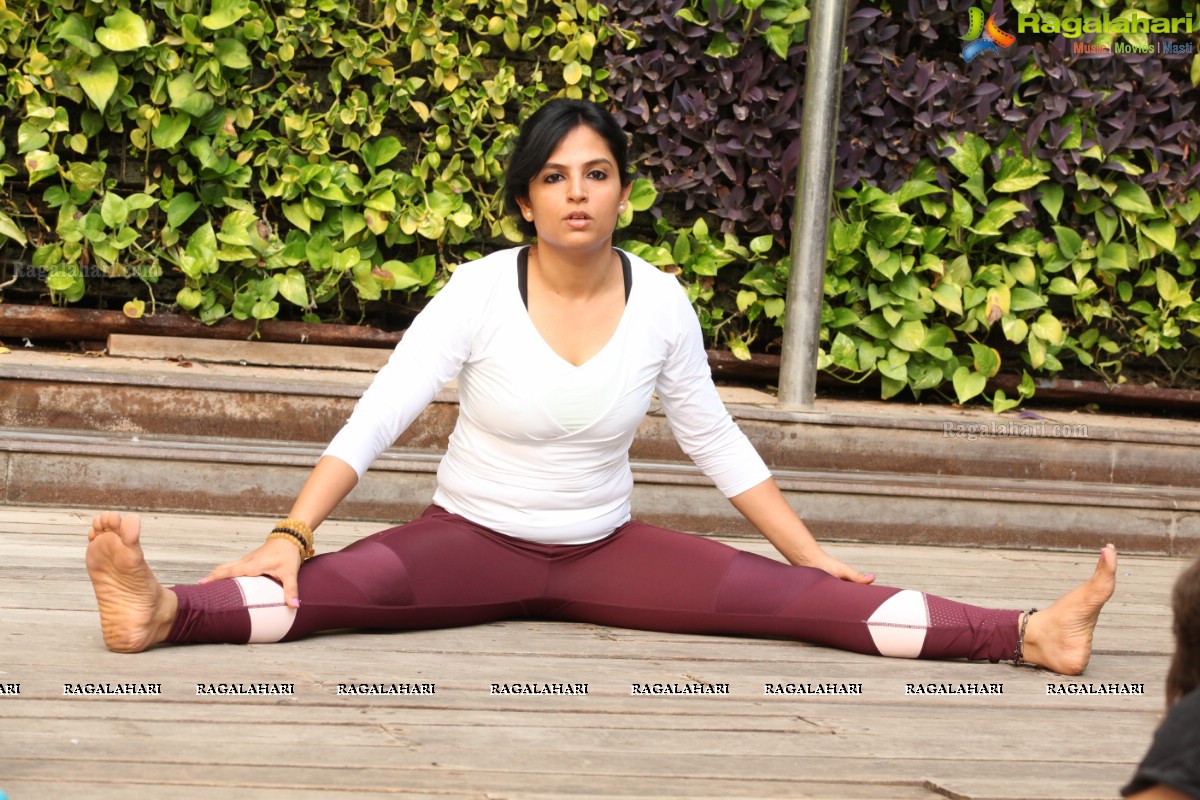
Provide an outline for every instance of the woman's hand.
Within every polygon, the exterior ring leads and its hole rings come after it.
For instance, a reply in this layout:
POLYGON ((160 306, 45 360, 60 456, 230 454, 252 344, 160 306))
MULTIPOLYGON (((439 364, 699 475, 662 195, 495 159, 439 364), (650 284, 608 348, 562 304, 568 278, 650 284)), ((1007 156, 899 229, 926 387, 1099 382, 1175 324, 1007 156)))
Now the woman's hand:
POLYGON ((863 574, 854 569, 818 548, 815 552, 807 554, 801 565, 820 569, 840 579, 852 582, 867 584, 874 582, 875 574, 863 574))
POLYGON ((202 584, 216 580, 239 577, 268 576, 281 582, 284 593, 285 604, 294 608, 299 607, 297 580, 298 571, 303 559, 298 547, 288 539, 276 538, 268 541, 239 560, 219 565, 207 576, 198 582, 202 584))
POLYGON ((873 574, 862 574, 824 552, 803 522, 789 505, 773 479, 769 478, 756 486, 740 494, 730 498, 731 503, 771 542, 785 559, 793 565, 815 567, 843 580, 867 584, 876 580, 873 574))

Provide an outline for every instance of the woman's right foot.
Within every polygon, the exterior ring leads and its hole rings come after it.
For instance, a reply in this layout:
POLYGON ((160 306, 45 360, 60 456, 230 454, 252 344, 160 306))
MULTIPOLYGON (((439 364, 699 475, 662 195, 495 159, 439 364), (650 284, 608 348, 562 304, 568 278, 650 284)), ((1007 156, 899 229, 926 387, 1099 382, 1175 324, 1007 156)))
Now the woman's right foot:
POLYGON ((137 653, 165 640, 174 621, 177 609, 177 596, 159 584, 146 562, 140 543, 140 520, 135 514, 124 518, 117 512, 106 512, 94 518, 89 534, 86 563, 99 606, 102 632, 106 646, 114 652, 137 653))
POLYGON ((1028 617, 1022 656, 1026 662, 1047 668, 1063 675, 1082 675, 1091 657, 1093 632, 1104 604, 1110 599, 1114 591, 1117 559, 1115 547, 1110 544, 1104 547, 1093 575, 1083 583, 1063 596, 1048 608, 1028 617))

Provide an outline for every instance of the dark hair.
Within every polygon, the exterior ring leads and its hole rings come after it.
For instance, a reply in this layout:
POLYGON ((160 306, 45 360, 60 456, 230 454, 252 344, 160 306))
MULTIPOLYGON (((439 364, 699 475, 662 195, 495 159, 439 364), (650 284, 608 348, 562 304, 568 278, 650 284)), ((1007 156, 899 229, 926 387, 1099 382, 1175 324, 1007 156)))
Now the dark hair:
POLYGON ((1172 599, 1174 618, 1173 629, 1175 637, 1175 650, 1166 679, 1167 705, 1172 705, 1186 695, 1200 687, 1200 557, 1181 574, 1174 587, 1172 599))
POLYGON ((582 125, 589 127, 605 140, 614 159, 622 187, 629 185, 632 180, 628 163, 626 136, 613 116, 601 106, 588 101, 564 99, 555 99, 546 103, 525 120, 509 158, 503 190, 504 210, 514 218, 520 231, 529 238, 537 233, 534 224, 522 216, 518 200, 527 198, 529 184, 541 170, 563 138, 574 129, 582 125))

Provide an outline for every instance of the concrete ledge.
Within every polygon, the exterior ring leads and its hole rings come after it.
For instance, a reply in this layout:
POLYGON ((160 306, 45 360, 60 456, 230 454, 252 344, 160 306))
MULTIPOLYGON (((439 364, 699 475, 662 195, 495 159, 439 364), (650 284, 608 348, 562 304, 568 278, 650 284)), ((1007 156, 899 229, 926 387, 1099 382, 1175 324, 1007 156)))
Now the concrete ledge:
MULTIPOLYGON (((832 410, 809 412, 784 411, 769 403, 770 396, 744 390, 727 392, 729 408, 770 466, 775 468, 1011 479, 1038 481, 1186 488, 1200 485, 1200 424, 1136 418, 1096 418, 1079 414, 1054 414, 1052 419, 1025 420, 974 410, 893 405, 884 407, 837 403, 832 410)), ((218 369, 204 364, 188 370, 173 364, 76 359, 68 366, 49 362, 0 364, 0 426, 136 434, 159 434, 325 444, 338 432, 371 377, 363 373, 243 367, 218 369)), ((457 415, 457 391, 445 389, 397 442, 402 447, 444 449, 457 415)), ((663 416, 653 409, 640 429, 631 453, 636 460, 685 461, 663 416)))
MULTIPOLYGON (((1141 553, 1188 554, 1196 544, 1200 512, 1200 421, 1140 416, 1106 416, 1039 408, 1048 419, 993 415, 988 409, 826 400, 813 411, 781 410, 770 395, 756 390, 722 387, 726 403, 814 531, 821 537, 869 542, 1094 548, 1107 541, 1141 553)), ((89 357, 16 350, 0 359, 0 463, 5 478, 0 503, 105 507, 274 515, 286 509, 320 452, 345 421, 371 376, 363 372, 89 357)), ((679 450, 664 415, 652 408, 633 445, 636 514, 651 522, 701 532, 750 536, 746 524, 679 450)), ((432 494, 435 469, 457 416, 457 393, 452 385, 443 391, 338 509, 341 516, 385 523, 409 518, 423 508, 432 494)))
MULTIPOLYGON (((887 472, 775 469, 776 478, 791 502, 821 538, 860 542, 1094 549, 1111 540, 1125 551, 1177 555, 1191 553, 1200 541, 1200 489, 1154 489, 1077 481, 1070 484, 963 476, 903 476, 887 472)), ((5 465, 3 504, 271 515, 285 512, 323 448, 314 444, 134 434, 8 430, 0 438, 0 464, 5 465)), ((634 460, 634 514, 654 524, 706 533, 740 536, 757 535, 696 467, 681 462, 634 460)), ((383 455, 339 509, 338 517, 392 524, 416 516, 432 496, 440 453, 424 448, 394 448, 383 455)))

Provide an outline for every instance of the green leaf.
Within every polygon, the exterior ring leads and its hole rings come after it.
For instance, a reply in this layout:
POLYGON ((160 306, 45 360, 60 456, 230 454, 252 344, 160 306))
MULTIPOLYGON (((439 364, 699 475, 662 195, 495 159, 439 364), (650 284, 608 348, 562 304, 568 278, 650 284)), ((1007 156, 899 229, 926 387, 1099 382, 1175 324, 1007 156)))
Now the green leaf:
POLYGON ((909 180, 902 185, 896 194, 896 202, 898 206, 902 206, 909 201, 926 195, 945 192, 942 188, 936 185, 924 181, 914 180, 909 180))
POLYGON ((1001 167, 994 180, 993 187, 996 191, 1005 192, 1017 192, 1027 190, 1048 179, 1048 175, 1039 172, 1033 163, 1019 156, 1010 156, 1002 160, 1001 167))
POLYGON ((1027 210, 1023 204, 1015 200, 1005 199, 992 201, 988 206, 983 217, 971 228, 978 233, 988 235, 994 235, 999 233, 1002 227, 1015 218, 1017 214, 1027 210))
POLYGON ((786 28, 772 24, 763 34, 769 45, 779 59, 787 59, 788 52, 791 41, 791 32, 786 28))
POLYGON ((830 347, 830 355, 834 364, 849 370, 857 372, 860 368, 857 357, 858 349, 853 339, 839 331, 830 347))
POLYGON ((975 134, 967 133, 960 144, 952 139, 947 143, 954 151, 947 160, 966 177, 970 178, 980 173, 982 162, 990 153, 991 149, 987 142, 975 134))
POLYGON ((28 242, 23 230, 16 223, 10 216, 0 210, 0 234, 18 243, 23 247, 27 246, 28 242))
POLYGON ((886 339, 892 329, 886 323, 880 314, 873 314, 862 319, 857 325, 857 327, 876 339, 886 339))
POLYGON ((964 312, 961 300, 961 288, 948 282, 942 281, 935 286, 932 291, 932 299, 947 311, 953 314, 960 315, 964 312))
POLYGON ((1007 314, 1002 317, 1001 323, 1003 332, 1007 340, 1015 344, 1019 344, 1024 341, 1029 329, 1027 323, 1013 314, 1007 314))
POLYGON ((125 223, 128 217, 128 211, 125 201, 113 192, 107 192, 101 205, 101 217, 106 225, 111 228, 116 228, 125 223))
POLYGON ((1070 296, 1075 295, 1079 290, 1078 286, 1072 281, 1067 278, 1060 276, 1056 276, 1050 283, 1047 289, 1048 294, 1052 294, 1070 296))
POLYGON ((334 266, 335 253, 332 243, 327 236, 318 232, 311 237, 306 247, 306 255, 312 269, 319 271, 327 270, 334 266))
POLYGON ((881 399, 886 400, 902 391, 906 384, 906 380, 896 380, 885 375, 881 377, 881 399))
POLYGON ((244 45, 236 39, 230 38, 220 38, 214 44, 215 56, 222 66, 232 69, 246 69, 252 66, 252 62, 244 45))
POLYGON ((1021 401, 1020 398, 1008 399, 1002 390, 997 390, 993 399, 993 410, 995 414, 1000 414, 1019 406, 1021 401))
POLYGON ((1040 191, 1039 202, 1053 220, 1057 221, 1063 202, 1064 192, 1063 188, 1060 184, 1054 183, 1049 183, 1042 187, 1040 191))
POLYGON ((17 153, 20 154, 44 148, 50 142, 50 136, 40 125, 26 122, 19 125, 17 137, 18 147, 17 153))
POLYGON ((902 350, 909 352, 919 351, 925 340, 926 332, 924 324, 915 320, 911 320, 902 323, 890 332, 888 338, 891 343, 902 350))
POLYGON ((305 211, 302 203, 285 203, 282 207, 284 215, 293 225, 308 234, 311 229, 311 219, 305 211))
POLYGON ((1161 267, 1156 270, 1156 287, 1160 296, 1169 304, 1174 302, 1181 297, 1181 290, 1175 277, 1161 267))
POLYGON ((127 9, 122 9, 105 18, 105 26, 95 30, 95 40, 109 50, 115 52, 125 52, 148 46, 149 42, 146 24, 138 15, 127 9))
POLYGON ((579 83, 583 76, 583 70, 581 64, 577 61, 572 61, 565 66, 562 73, 564 83, 568 86, 572 86, 579 83))
POLYGON ((169 150, 179 143, 188 130, 190 123, 190 117, 184 114, 176 115, 164 114, 160 116, 159 123, 151 130, 151 137, 155 146, 161 149, 169 150))
POLYGON ((260 301, 254 303, 250 313, 253 318, 257 320, 264 320, 271 319, 277 316, 279 311, 279 305, 275 300, 264 301, 260 301))
POLYGON ((1120 223, 1117 215, 1111 212, 1111 209, 1103 208, 1096 210, 1094 217, 1097 230, 1100 234, 1102 241, 1106 243, 1111 242, 1118 228, 1120 223))
POLYGON ((92 61, 88 69, 77 74, 76 79, 84 92, 102 114, 117 87, 119 75, 115 62, 109 56, 102 56, 92 61))
POLYGON ((970 347, 973 357, 974 370, 986 378, 994 377, 998 372, 1001 365, 1001 358, 999 352, 992 348, 978 343, 970 343, 970 347))
POLYGON ((171 102, 171 107, 179 109, 195 117, 202 117, 212 109, 214 104, 213 98, 208 93, 197 90, 193 74, 185 72, 180 74, 168 83, 167 87, 171 102))
POLYGON ((1112 199, 1113 205, 1123 210, 1146 215, 1153 214, 1155 210, 1147 193, 1139 186, 1130 182, 1123 181, 1118 184, 1118 188, 1112 199))
POLYGON ((653 182, 647 178, 638 178, 633 181, 628 201, 631 208, 639 212, 648 210, 654 205, 658 194, 653 182))
POLYGON ((175 195, 168 203, 166 207, 168 223, 172 228, 180 228, 202 204, 195 197, 189 192, 182 192, 175 195))
POLYGON ((1056 346, 1061 346, 1065 340, 1065 332, 1059 320, 1050 312, 1046 310, 1031 326, 1031 331, 1034 336, 1041 340, 1056 346))
POLYGON ((768 253, 774 245, 774 237, 768 234, 755 237, 750 241, 749 246, 752 252, 762 255, 768 253))
MULTIPOLYGON (((1173 208, 1178 213, 1185 223, 1190 225, 1198 218, 1200 218, 1200 191, 1193 189, 1188 192, 1186 200, 1175 204, 1173 208)), ((1200 59, 1193 58, 1193 65, 1200 63, 1200 59)))
POLYGON ((203 293, 197 289, 189 287, 185 287, 178 292, 176 298, 176 303, 182 308, 186 310, 193 310, 199 306, 203 300, 203 293))
POLYGON ((1139 224, 1139 228, 1144 235, 1166 250, 1171 251, 1175 248, 1176 240, 1176 229, 1172 224, 1166 221, 1148 221, 1139 224))
POLYGON ((49 153, 43 150, 38 150, 27 154, 25 160, 25 165, 29 175, 29 185, 31 186, 41 179, 58 173, 59 155, 49 153))
POLYGON ((78 13, 72 13, 66 17, 56 30, 54 38, 67 41, 86 54, 93 57, 99 56, 102 52, 95 42, 91 23, 78 13))
POLYGON ((1016 287, 1011 290, 1010 301, 1010 311, 1023 311, 1043 307, 1046 303, 1045 299, 1038 293, 1023 287, 1016 287))
POLYGON ((1058 226, 1051 226, 1056 235, 1060 251, 1069 260, 1075 259, 1083 243, 1082 237, 1076 232, 1069 228, 1058 226))
POLYGON ((966 366, 960 366, 953 374, 952 381, 959 403, 963 404, 982 393, 986 387, 986 377, 978 372, 974 372, 966 366))
POLYGON ((886 359, 876 361, 876 367, 881 375, 906 384, 908 379, 907 364, 909 360, 909 353, 896 349, 889 349, 886 359))
POLYGON ((1036 387, 1034 380, 1028 373, 1023 371, 1022 375, 1022 379, 1018 387, 1018 393, 1021 398, 1026 399, 1030 398, 1034 395, 1036 387))
POLYGON ((1038 336, 1031 333, 1027 339, 1027 346, 1030 358, 1029 363, 1035 369, 1039 369, 1045 364, 1047 353, 1045 343, 1038 336))
POLYGON ((398 156, 403 150, 403 146, 397 137, 389 136, 368 143, 362 147, 362 152, 365 163, 372 168, 378 168, 388 163, 398 156))
POLYGON ((307 286, 303 274, 295 269, 288 269, 283 275, 276 274, 272 277, 278 285, 279 294, 295 305, 306 308, 309 304, 309 300, 307 286))
POLYGON ((893 247, 900 243, 908 233, 912 226, 912 217, 906 214, 899 214, 884 213, 874 215, 868 223, 868 229, 881 245, 887 248, 893 247))
POLYGON ((221 30, 232 25, 250 12, 249 5, 245 0, 213 0, 210 13, 200 19, 201 25, 210 30, 221 30))

